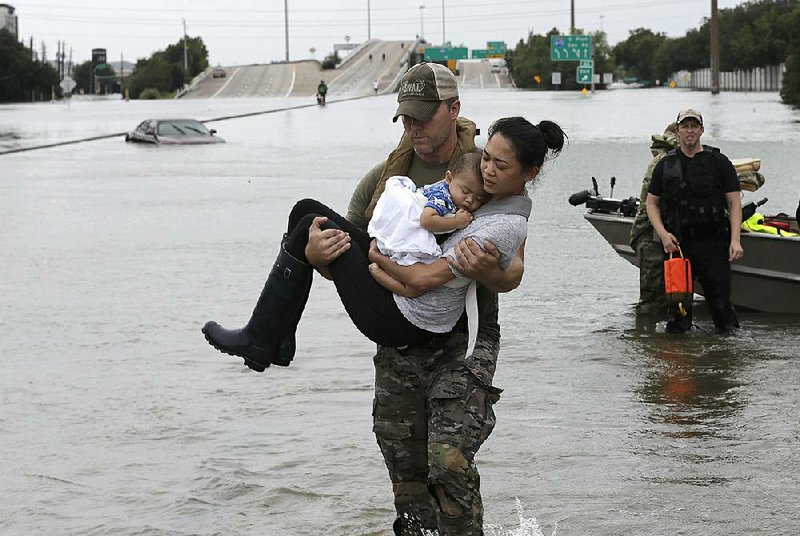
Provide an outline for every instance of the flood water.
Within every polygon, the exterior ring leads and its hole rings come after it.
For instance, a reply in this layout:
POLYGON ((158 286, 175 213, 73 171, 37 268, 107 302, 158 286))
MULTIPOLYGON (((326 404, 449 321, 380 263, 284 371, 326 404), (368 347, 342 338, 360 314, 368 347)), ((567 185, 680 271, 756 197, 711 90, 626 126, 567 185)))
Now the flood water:
MULTIPOLYGON (((352 327, 330 283, 317 277, 299 332, 298 354, 292 366, 255 373, 209 347, 198 330, 209 318, 234 327, 245 323, 272 263, 291 205, 301 197, 315 197, 343 211, 356 182, 396 144, 401 126, 391 123, 395 98, 385 96, 211 123, 228 144, 202 147, 142 147, 114 139, 0 156, 0 534, 163 535, 388 535, 394 515, 388 476, 371 430, 373 345, 352 327)), ((632 309, 638 295, 638 271, 617 255, 566 200, 596 177, 604 194, 614 174, 616 198, 637 195, 649 157, 649 142, 683 107, 698 107, 707 118, 705 140, 733 158, 760 157, 767 184, 744 199, 769 198, 765 211, 794 213, 800 193, 800 114, 781 105, 776 94, 709 94, 659 89, 589 94, 465 90, 461 114, 476 120, 484 134, 493 118, 510 115, 558 120, 570 136, 570 148, 549 168, 534 191, 524 281, 519 289, 501 297, 502 346, 495 383, 505 391, 496 407, 498 426, 476 458, 482 474, 487 534, 496 536, 797 534, 799 523, 800 318, 740 311, 741 332, 735 337, 717 337, 704 307, 696 313, 699 330, 681 338, 638 326, 632 309)), ((0 151, 128 130, 149 116, 181 115, 202 119, 301 104, 304 100, 239 100, 152 102, 90 101, 0 107, 0 151)))

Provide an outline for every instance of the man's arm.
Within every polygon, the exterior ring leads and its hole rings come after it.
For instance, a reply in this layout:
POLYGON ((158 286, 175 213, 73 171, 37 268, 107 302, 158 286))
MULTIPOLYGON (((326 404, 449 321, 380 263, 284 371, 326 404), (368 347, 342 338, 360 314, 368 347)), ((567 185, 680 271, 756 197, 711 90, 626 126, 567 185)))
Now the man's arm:
POLYGON ((679 244, 677 238, 664 227, 659 208, 660 197, 652 193, 648 193, 646 203, 646 208, 648 217, 654 229, 658 235, 666 252, 671 253, 677 252, 679 244))
POLYGON ((346 219, 360 229, 366 231, 368 222, 365 216, 365 212, 369 205, 376 190, 378 182, 385 166, 385 161, 372 168, 362 179, 356 187, 351 197, 346 216, 346 219))
POLYGON ((730 228, 729 261, 736 261, 743 257, 743 250, 740 239, 742 219, 741 200, 739 192, 727 192, 725 195, 728 211, 730 228))
MULTIPOLYGON (((325 278, 331 279, 327 266, 350 247, 350 238, 348 234, 336 229, 321 230, 320 224, 327 220, 323 218, 316 218, 309 229, 309 236, 305 251, 308 262, 325 278)), ((358 228, 366 230, 367 222, 364 213, 372 198, 378 181, 386 162, 382 162, 370 170, 362 179, 356 187, 350 201, 346 218, 358 228)))

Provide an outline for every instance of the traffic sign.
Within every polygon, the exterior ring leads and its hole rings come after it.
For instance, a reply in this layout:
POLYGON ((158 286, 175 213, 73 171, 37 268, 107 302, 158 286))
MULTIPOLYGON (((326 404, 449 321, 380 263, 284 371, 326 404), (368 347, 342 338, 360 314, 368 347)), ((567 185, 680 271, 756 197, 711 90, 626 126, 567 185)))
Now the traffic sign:
POLYGON ((585 67, 577 67, 577 82, 583 84, 590 84, 592 81, 593 70, 590 66, 589 68, 585 67))
POLYGON ((561 83, 561 73, 559 72, 551 72, 552 85, 560 85, 561 83))
POLYGON ((75 80, 68 76, 63 78, 59 84, 62 89, 66 94, 71 93, 76 86, 75 80))
POLYGON ((569 35, 565 36, 550 36, 551 46, 551 61, 568 61, 587 60, 592 58, 592 39, 590 35, 569 35))
POLYGON ((592 59, 587 60, 583 59, 581 59, 579 65, 579 67, 586 68, 593 68, 594 66, 594 60, 592 59))

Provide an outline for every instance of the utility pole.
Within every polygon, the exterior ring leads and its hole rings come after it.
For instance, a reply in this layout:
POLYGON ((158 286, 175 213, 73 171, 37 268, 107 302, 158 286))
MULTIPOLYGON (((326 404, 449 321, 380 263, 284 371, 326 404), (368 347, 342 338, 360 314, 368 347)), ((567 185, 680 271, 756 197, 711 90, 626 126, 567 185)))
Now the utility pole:
POLYGON ((286 56, 285 58, 287 63, 289 60, 289 40, 288 17, 288 0, 284 0, 285 14, 285 52, 286 56))
POLYGON ((368 40, 372 39, 371 38, 371 15, 370 4, 370 0, 367 0, 367 5, 368 25, 368 40))
POLYGON ((719 41, 719 24, 717 4, 717 0, 711 0, 710 40, 711 39, 710 45, 711 59, 710 57, 711 77, 711 92, 714 96, 720 92, 719 81, 720 58, 719 41))
POLYGON ((184 70, 188 78, 189 73, 188 66, 188 52, 187 39, 186 22, 184 17, 183 22, 183 29, 184 37, 183 35, 184 49, 184 70))
POLYGON ((574 35, 575 33, 575 7, 574 0, 570 0, 571 4, 571 8, 570 29, 570 35, 574 35))
POLYGON ((446 47, 447 40, 446 42, 445 25, 445 4, 444 0, 442 0, 442 28, 443 36, 442 45, 446 47))
POLYGON ((424 5, 420 5, 419 7, 420 11, 420 17, 421 27, 420 38, 424 39, 424 10, 425 6, 424 5))

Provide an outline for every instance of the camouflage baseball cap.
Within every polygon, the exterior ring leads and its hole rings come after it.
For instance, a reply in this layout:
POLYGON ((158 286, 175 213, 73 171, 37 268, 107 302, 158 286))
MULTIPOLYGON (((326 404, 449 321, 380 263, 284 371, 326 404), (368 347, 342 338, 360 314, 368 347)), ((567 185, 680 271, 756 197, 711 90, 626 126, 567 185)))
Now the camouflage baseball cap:
POLYGON ((393 118, 395 122, 399 116, 408 116, 420 121, 426 121, 431 118, 442 101, 458 97, 458 88, 456 78, 450 69, 442 65, 433 63, 421 63, 408 70, 404 75, 401 81, 398 94, 399 106, 393 118))
POLYGON ((686 119, 693 118, 697 120, 702 127, 703 123, 703 119, 701 113, 693 109, 686 109, 679 112, 677 118, 676 123, 679 124, 686 119))

